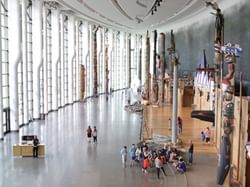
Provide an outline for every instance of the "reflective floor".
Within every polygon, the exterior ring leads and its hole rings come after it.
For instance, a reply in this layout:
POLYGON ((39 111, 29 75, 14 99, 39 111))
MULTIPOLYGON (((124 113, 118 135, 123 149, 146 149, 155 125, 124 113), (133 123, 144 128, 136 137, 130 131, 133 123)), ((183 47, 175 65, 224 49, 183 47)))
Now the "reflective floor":
MULTIPOLYGON (((103 95, 98 98, 89 99, 84 103, 76 103, 63 108, 56 112, 49 113, 46 117, 46 121, 36 121, 21 128, 19 133, 11 133, 6 135, 4 141, 0 141, 0 187, 30 187, 28 186, 36 187, 76 187, 80 186, 89 187, 129 187, 140 186, 151 187, 156 186, 181 187, 186 185, 179 182, 184 180, 180 176, 174 177, 174 171, 166 167, 168 177, 161 176, 161 180, 157 179, 155 170, 151 169, 147 175, 142 174, 140 167, 126 168, 122 168, 120 149, 125 145, 129 146, 139 141, 140 127, 140 116, 126 112, 123 108, 125 104, 125 95, 123 91, 112 94, 107 101, 103 95), (32 135, 34 134, 38 135, 40 142, 45 144, 46 156, 40 158, 24 157, 12 157, 12 145, 19 142, 21 135, 32 135), (97 126, 98 132, 98 144, 87 143, 86 130, 88 125, 93 126, 97 126)), ((196 187, 208 187, 213 186, 216 163, 216 156, 207 154, 205 155, 197 155, 194 159, 197 164, 192 167, 187 175, 189 186, 196 187), (192 182, 189 176, 192 178, 198 174, 204 177, 199 184, 196 179, 192 182)))

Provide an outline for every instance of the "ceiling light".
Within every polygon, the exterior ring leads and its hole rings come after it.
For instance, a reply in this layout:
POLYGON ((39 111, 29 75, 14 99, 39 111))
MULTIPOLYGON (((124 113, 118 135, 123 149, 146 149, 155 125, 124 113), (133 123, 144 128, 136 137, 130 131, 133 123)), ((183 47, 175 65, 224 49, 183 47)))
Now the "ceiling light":
POLYGON ((156 5, 154 10, 157 11, 157 8, 156 5))
POLYGON ((154 15, 154 11, 152 9, 151 15, 154 15))
POLYGON ((160 6, 160 1, 158 1, 158 6, 160 6))

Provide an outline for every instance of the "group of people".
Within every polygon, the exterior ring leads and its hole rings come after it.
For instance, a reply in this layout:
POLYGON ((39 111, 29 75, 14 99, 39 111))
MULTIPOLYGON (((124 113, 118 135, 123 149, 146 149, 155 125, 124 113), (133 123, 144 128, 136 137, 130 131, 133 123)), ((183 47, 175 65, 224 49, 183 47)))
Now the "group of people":
POLYGON ((93 129, 92 130, 91 126, 88 126, 87 131, 86 129, 87 134, 87 138, 89 143, 91 142, 91 138, 93 137, 93 143, 97 143, 97 129, 95 125, 93 129))
POLYGON ((207 127, 204 133, 204 131, 201 132, 201 138, 203 142, 205 141, 208 145, 210 143, 211 133, 211 131, 209 127, 207 127))
MULTIPOLYGON (((121 149, 120 153, 122 157, 122 164, 124 168, 127 166, 127 155, 131 156, 130 157, 130 167, 134 166, 135 164, 141 166, 143 174, 147 174, 149 168, 155 167, 157 172, 157 177, 160 178, 160 171, 162 170, 163 174, 166 175, 165 169, 164 168, 164 164, 169 163, 173 163, 173 164, 180 173, 185 173, 186 171, 186 164, 182 157, 178 151, 175 147, 168 146, 166 145, 161 149, 156 150, 152 149, 150 149, 146 143, 144 143, 140 146, 136 147, 134 143, 130 148, 127 148, 127 146, 125 146, 121 149)), ((189 150, 189 161, 192 165, 193 153, 194 147, 192 142, 191 142, 189 150)))

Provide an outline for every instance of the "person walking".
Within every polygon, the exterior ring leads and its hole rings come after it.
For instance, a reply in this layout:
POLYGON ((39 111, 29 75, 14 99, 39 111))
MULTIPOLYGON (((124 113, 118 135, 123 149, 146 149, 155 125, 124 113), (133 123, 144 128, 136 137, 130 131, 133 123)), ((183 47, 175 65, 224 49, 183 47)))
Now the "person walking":
POLYGON ((141 164, 143 164, 142 168, 142 172, 146 174, 148 173, 147 170, 149 166, 149 161, 150 153, 147 147, 144 147, 143 150, 143 163, 141 164))
POLYGON ((97 129, 95 125, 92 133, 93 139, 93 143, 97 143, 97 129))
POLYGON ((121 150, 120 152, 122 156, 122 163, 124 168, 126 168, 127 155, 128 151, 127 150, 127 146, 124 146, 121 150))
POLYGON ((177 120, 177 124, 179 135, 182 134, 182 127, 183 123, 182 125, 182 120, 180 116, 178 116, 177 120))
POLYGON ((194 146, 192 142, 192 140, 190 140, 190 145, 188 151, 189 164, 192 165, 193 161, 193 156, 194 146))
POLYGON ((155 159, 155 166, 157 170, 157 176, 159 180, 160 178, 160 171, 161 169, 166 177, 166 173, 164 169, 162 160, 160 155, 158 155, 155 159))
POLYGON ((130 167, 134 165, 134 163, 136 160, 136 149, 135 144, 132 144, 132 145, 129 150, 131 160, 130 161, 130 167))
POLYGON ((86 132, 87 130, 87 135, 88 141, 90 144, 92 135, 92 130, 90 126, 89 125, 87 129, 86 132))

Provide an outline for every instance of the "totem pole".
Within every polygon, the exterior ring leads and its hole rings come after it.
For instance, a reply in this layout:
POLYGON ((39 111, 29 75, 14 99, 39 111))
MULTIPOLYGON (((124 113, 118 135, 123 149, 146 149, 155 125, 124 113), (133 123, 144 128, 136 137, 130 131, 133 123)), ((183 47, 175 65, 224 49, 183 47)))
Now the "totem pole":
POLYGON ((217 184, 222 186, 228 173, 230 168, 231 156, 231 146, 230 142, 232 141, 232 138, 230 138, 231 133, 232 133, 234 121, 234 96, 235 84, 234 86, 235 78, 235 69, 236 57, 240 57, 239 56, 242 51, 242 50, 238 44, 233 44, 229 43, 224 46, 215 46, 215 50, 220 53, 225 55, 224 56, 224 63, 228 64, 227 65, 227 73, 223 78, 221 84, 223 108, 223 113, 222 117, 223 121, 223 127, 224 133, 222 137, 221 144, 220 157, 218 169, 217 180, 217 184))
POLYGON ((129 34, 128 39, 128 87, 131 88, 131 34, 129 34))
POLYGON ((150 75, 149 71, 150 61, 150 38, 148 37, 148 33, 147 31, 146 42, 145 57, 145 77, 144 88, 143 97, 145 100, 149 100, 149 84, 150 80, 149 75, 150 75))
POLYGON ((164 67, 165 63, 165 35, 164 33, 160 33, 159 44, 159 67, 160 71, 159 82, 159 94, 158 99, 160 100, 158 100, 160 104, 163 104, 164 102, 164 86, 165 70, 165 65, 164 67))
POLYGON ((152 103, 157 103, 158 99, 158 87, 156 73, 156 60, 157 56, 156 51, 157 35, 157 31, 155 29, 154 32, 154 41, 153 56, 153 69, 152 84, 151 90, 152 94, 151 93, 152 98, 151 99, 152 103))
MULTIPOLYGON (((173 99, 172 116, 172 143, 175 144, 177 139, 177 129, 176 125, 177 121, 177 105, 178 99, 177 101, 178 93, 178 73, 177 75, 178 70, 178 66, 179 62, 177 53, 176 52, 175 45, 175 41, 174 37, 173 30, 171 30, 171 47, 167 49, 169 53, 170 59, 170 63, 172 63, 173 69, 173 99)), ((171 89, 171 86, 170 87, 171 89)))
POLYGON ((80 99, 83 100, 85 95, 85 69, 84 65, 81 64, 80 67, 80 99))
POLYGON ((98 95, 98 79, 97 74, 98 76, 97 65, 97 32, 99 28, 99 26, 97 27, 95 26, 93 30, 93 34, 94 50, 93 48, 94 52, 93 50, 94 62, 93 61, 94 65, 94 76, 93 78, 94 80, 93 95, 96 96, 98 95))
POLYGON ((108 48, 106 45, 105 50, 105 91, 107 95, 108 91, 109 83, 109 77, 108 79, 109 74, 108 65, 108 48))
POLYGON ((236 59, 242 51, 239 45, 231 44, 230 43, 223 46, 224 42, 224 19, 220 9, 216 2, 206 2, 206 6, 211 6, 216 12, 214 15, 216 16, 215 27, 215 39, 214 43, 215 55, 215 61, 216 69, 220 71, 220 75, 218 74, 219 72, 215 75, 215 83, 216 97, 219 98, 218 91, 218 86, 221 82, 221 100, 222 114, 218 114, 217 110, 218 108, 218 99, 216 99, 216 115, 221 115, 222 123, 217 121, 217 125, 222 124, 224 133, 221 140, 219 161, 218 165, 217 180, 217 185, 223 185, 226 178, 230 169, 231 155, 231 145, 230 141, 232 141, 231 132, 232 134, 234 119, 234 85, 235 67, 236 59), (222 78, 223 65, 224 61, 227 65, 228 73, 222 78))

